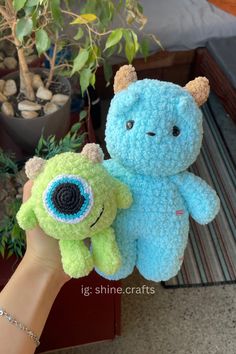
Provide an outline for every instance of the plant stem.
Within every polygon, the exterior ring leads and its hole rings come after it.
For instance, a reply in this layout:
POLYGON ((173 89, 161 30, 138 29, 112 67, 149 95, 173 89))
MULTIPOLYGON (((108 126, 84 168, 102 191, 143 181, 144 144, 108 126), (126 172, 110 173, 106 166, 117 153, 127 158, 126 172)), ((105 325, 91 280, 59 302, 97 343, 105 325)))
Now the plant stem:
POLYGON ((35 99, 35 94, 32 85, 32 81, 30 76, 30 72, 27 64, 23 47, 21 47, 19 42, 16 38, 15 40, 15 44, 17 49, 18 58, 19 62, 20 78, 20 91, 24 93, 27 99, 34 101, 35 99))
POLYGON ((28 65, 26 61, 24 50, 21 43, 17 37, 16 32, 16 28, 17 18, 16 13, 13 7, 13 2, 11 1, 7 1, 6 4, 8 11, 12 17, 13 19, 12 23, 10 25, 10 21, 8 15, 9 14, 4 14, 4 9, 0 8, 0 13, 2 13, 5 18, 12 28, 12 32, 13 40, 17 50, 18 58, 19 62, 20 80, 20 91, 24 93, 27 99, 34 101, 35 99, 35 94, 33 89, 29 70, 28 65))
POLYGON ((53 78, 55 69, 55 65, 57 52, 57 46, 58 36, 58 32, 56 35, 56 38, 53 50, 53 55, 51 60, 50 61, 50 70, 48 78, 46 85, 46 88, 49 88, 53 78))

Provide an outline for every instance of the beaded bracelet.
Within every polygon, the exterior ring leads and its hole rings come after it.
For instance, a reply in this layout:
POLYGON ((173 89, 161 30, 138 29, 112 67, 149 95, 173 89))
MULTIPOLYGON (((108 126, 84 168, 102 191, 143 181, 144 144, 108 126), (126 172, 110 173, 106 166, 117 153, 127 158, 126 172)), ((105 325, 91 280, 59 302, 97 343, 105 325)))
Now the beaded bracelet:
POLYGON ((24 325, 15 319, 12 315, 8 313, 2 308, 0 308, 0 317, 5 317, 9 322, 10 323, 14 325, 18 328, 23 331, 35 342, 37 348, 40 344, 39 337, 32 331, 30 330, 24 325))

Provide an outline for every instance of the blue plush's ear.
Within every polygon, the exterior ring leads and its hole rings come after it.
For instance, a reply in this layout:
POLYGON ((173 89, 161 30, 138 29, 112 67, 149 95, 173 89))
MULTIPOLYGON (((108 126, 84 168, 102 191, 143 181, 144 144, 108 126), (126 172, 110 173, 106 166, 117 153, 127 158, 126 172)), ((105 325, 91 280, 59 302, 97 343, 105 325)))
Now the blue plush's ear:
POLYGON ((204 104, 207 100, 210 92, 210 88, 208 79, 205 77, 198 77, 193 80, 187 83, 184 88, 185 89, 192 95, 196 103, 199 107, 204 104))
POLYGON ((140 96, 138 93, 129 91, 129 89, 127 89, 125 90, 120 92, 116 94, 114 98, 112 99, 111 106, 114 110, 114 106, 118 114, 125 112, 134 106, 136 102, 138 102, 140 96))

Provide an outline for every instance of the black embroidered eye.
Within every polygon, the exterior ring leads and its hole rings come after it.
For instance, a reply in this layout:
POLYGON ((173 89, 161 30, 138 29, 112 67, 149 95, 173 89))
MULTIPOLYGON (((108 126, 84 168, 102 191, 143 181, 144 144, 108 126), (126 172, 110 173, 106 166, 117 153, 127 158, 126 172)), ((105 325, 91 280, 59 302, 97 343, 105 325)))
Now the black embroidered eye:
POLYGON ((89 213, 93 205, 93 196, 91 188, 85 180, 78 176, 74 175, 59 175, 51 181, 44 192, 43 197, 44 206, 50 215, 55 219, 61 222, 69 223, 73 224, 82 221, 89 213))
POLYGON ((172 133, 172 135, 176 137, 180 135, 180 130, 177 126, 173 126, 172 133))
POLYGON ((130 120, 126 122, 126 128, 129 130, 133 128, 134 122, 133 120, 130 120))

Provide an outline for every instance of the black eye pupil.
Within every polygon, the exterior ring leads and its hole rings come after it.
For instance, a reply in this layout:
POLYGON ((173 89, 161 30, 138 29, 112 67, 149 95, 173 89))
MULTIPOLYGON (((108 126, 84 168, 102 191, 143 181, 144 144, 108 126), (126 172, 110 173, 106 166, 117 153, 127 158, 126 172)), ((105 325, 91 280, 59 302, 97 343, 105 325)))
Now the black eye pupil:
POLYGON ((126 127, 128 130, 132 129, 133 125, 134 125, 134 121, 132 120, 130 120, 126 122, 126 127))
POLYGON ((174 126, 172 131, 172 135, 176 137, 180 134, 180 129, 176 126, 174 126))
POLYGON ((53 192, 52 197, 52 201, 54 205, 55 208, 60 212, 66 214, 74 214, 78 212, 80 212, 79 211, 83 205, 85 200, 84 196, 80 193, 80 190, 78 186, 72 183, 63 183, 59 185, 58 185, 53 192))

